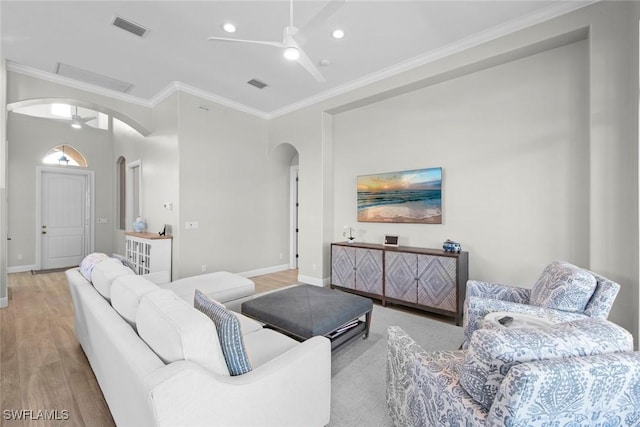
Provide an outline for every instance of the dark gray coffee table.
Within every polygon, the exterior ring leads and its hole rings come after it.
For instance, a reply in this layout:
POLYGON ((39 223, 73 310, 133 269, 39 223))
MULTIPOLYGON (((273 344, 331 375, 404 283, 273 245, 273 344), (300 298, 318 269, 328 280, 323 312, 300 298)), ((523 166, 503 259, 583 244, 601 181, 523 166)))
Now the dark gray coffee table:
POLYGON ((242 313, 263 323, 267 326, 284 333, 298 340, 303 341, 314 336, 324 336, 331 339, 333 350, 350 339, 361 335, 366 339, 369 333, 373 303, 370 299, 336 290, 315 286, 303 284, 267 294, 242 303, 241 308, 242 313), (365 321, 358 320, 365 315, 365 321))

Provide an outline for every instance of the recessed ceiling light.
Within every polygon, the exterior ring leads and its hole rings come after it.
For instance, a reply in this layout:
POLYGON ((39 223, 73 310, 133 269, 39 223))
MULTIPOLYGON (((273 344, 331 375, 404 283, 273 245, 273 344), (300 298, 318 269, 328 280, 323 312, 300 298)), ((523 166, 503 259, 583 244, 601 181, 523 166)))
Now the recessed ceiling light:
POLYGON ((228 32, 229 33, 234 33, 236 30, 236 26, 231 23, 225 23, 223 26, 224 31, 228 32))
POLYGON ((332 37, 336 39, 340 39, 344 37, 344 31, 340 29, 337 29, 332 32, 332 37))
POLYGON ((319 61, 319 65, 321 66, 325 66, 325 67, 330 65, 330 60, 326 59, 322 59, 324 60, 319 61))

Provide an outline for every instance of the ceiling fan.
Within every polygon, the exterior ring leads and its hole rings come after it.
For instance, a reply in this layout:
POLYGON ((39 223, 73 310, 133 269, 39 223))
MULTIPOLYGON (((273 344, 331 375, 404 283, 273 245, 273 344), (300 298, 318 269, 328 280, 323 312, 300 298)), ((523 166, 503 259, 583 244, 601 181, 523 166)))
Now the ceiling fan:
POLYGON ((79 115, 78 114, 78 108, 79 107, 75 106, 75 114, 72 115, 71 120, 71 127, 78 129, 82 128, 86 123, 93 120, 97 118, 96 116, 84 117, 84 118, 79 115))
POLYGON ((75 129, 79 129, 83 127, 87 123, 98 118, 95 116, 85 117, 81 117, 78 113, 78 106, 75 106, 75 113, 71 114, 71 118, 55 118, 54 120, 62 121, 68 123, 75 129))
POLYGON ((346 0, 332 0, 326 5, 309 21, 305 27, 301 30, 294 26, 293 21, 293 0, 290 0, 290 15, 289 26, 284 28, 282 42, 255 40, 249 40, 219 37, 207 37, 211 41, 216 41, 257 44, 271 46, 283 49, 285 58, 296 61, 319 82, 326 82, 325 78, 306 54, 301 47, 306 41, 305 34, 311 34, 343 5, 346 0))

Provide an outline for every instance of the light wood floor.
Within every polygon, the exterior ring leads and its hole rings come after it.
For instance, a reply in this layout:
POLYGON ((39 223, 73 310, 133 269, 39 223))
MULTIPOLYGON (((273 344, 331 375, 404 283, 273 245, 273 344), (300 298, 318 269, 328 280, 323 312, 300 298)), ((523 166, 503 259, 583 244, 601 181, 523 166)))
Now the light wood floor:
MULTIPOLYGON (((105 401, 88 362, 74 335, 72 305, 67 283, 63 272, 33 275, 29 272, 10 274, 8 286, 9 306, 0 310, 0 426, 113 426, 114 424, 105 401), (8 420, 11 411, 25 411, 27 421, 8 420), (48 411, 48 415, 57 415, 58 420, 44 421, 39 411, 48 411)), ((290 270, 251 278, 256 286, 256 294, 297 283, 298 270, 290 270)))

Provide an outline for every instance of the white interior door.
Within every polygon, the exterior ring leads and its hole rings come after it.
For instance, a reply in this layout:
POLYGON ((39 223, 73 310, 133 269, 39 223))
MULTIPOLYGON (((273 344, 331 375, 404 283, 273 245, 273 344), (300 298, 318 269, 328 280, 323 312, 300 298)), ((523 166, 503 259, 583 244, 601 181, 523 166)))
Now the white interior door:
POLYGON ((85 174, 70 173, 62 171, 43 171, 41 175, 41 226, 40 230, 41 264, 41 269, 49 269, 76 266, 88 253, 90 211, 89 206, 89 176, 85 174))

